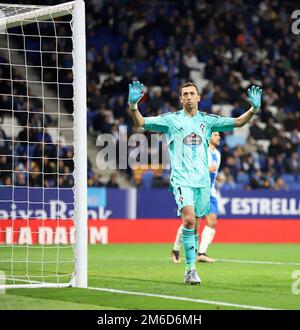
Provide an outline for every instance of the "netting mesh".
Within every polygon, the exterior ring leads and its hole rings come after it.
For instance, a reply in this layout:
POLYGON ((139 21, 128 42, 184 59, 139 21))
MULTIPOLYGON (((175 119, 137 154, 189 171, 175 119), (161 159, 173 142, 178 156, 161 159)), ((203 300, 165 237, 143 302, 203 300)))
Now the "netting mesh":
POLYGON ((0 17, 12 18, 14 22, 6 25, 0 25, 0 195, 0 270, 4 271, 9 283, 70 283, 74 270, 74 174, 73 83, 73 22, 71 8, 64 12, 61 18, 57 12, 38 15, 40 7, 34 6, 26 7, 0 4, 0 17), (30 19, 23 16, 32 12, 30 19))

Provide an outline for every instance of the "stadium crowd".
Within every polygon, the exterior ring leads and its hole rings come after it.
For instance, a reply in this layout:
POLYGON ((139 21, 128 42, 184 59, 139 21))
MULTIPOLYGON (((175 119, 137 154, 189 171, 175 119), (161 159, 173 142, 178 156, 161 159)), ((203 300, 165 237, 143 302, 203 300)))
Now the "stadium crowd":
MULTIPOLYGON (((186 0, 178 2, 120 1, 101 1, 97 7, 91 2, 86 2, 87 12, 87 51, 88 129, 91 134, 112 133, 118 139, 120 126, 126 127, 130 135, 137 132, 132 123, 127 103, 128 84, 137 78, 145 85, 145 95, 139 106, 142 114, 146 116, 157 115, 179 109, 178 90, 180 85, 196 75, 205 83, 202 87, 200 107, 204 112, 222 114, 222 105, 231 105, 229 116, 237 117, 249 107, 245 91, 252 83, 259 82, 263 90, 263 108, 251 124, 244 143, 229 144, 231 134, 222 134, 222 155, 221 172, 227 177, 221 189, 256 188, 280 190, 300 188, 300 90, 299 86, 300 38, 292 34, 290 16, 295 7, 287 1, 250 1, 246 4, 240 0, 220 1, 194 1, 186 0)), ((74 167, 69 163, 51 164, 51 155, 56 154, 56 148, 53 144, 47 152, 46 165, 56 173, 58 166, 65 175, 71 173, 74 167)), ((167 185, 168 171, 163 170, 158 177, 145 173, 149 179, 140 180, 149 186, 167 185)), ((89 167, 89 186, 102 186, 101 176, 94 173, 89 167)), ((112 175, 108 186, 118 187, 116 176, 112 175)), ((35 162, 32 171, 40 172, 42 165, 35 162)), ((134 184, 134 172, 129 168, 126 172, 134 184)), ((71 156, 72 150, 66 148, 60 152, 71 156)), ((31 137, 40 143, 39 131, 31 137)), ((10 164, 4 156, 0 156, 1 163, 10 164)), ((49 177, 49 185, 59 184, 49 177)), ((22 142, 17 151, 22 155, 22 142)), ((1 176, 2 185, 7 181, 1 176)), ((58 2, 47 0, 45 4, 58 2)), ((146 134, 150 141, 151 132, 146 134)), ((39 154, 39 149, 31 152, 39 154)), ((21 160, 17 166, 22 166, 21 160)), ((34 180, 40 180, 37 175, 34 180)), ((61 184, 68 185, 68 181, 61 184)))
MULTIPOLYGON (((236 118, 249 107, 245 91, 251 84, 258 81, 263 88, 263 107, 257 118, 251 123, 246 142, 232 147, 226 143, 227 135, 223 134, 221 171, 227 176, 222 189, 235 189, 241 187, 248 189, 258 188, 279 190, 300 187, 300 101, 299 74, 300 48, 299 38, 292 34, 290 16, 295 7, 289 2, 267 1, 251 1, 246 4, 238 0, 222 2, 216 1, 183 1, 164 5, 160 3, 154 4, 144 1, 121 3, 117 1, 104 2, 102 8, 90 10, 88 16, 88 92, 89 124, 91 129, 98 133, 114 132, 116 125, 126 125, 131 133, 137 132, 132 126, 127 107, 128 84, 136 77, 146 85, 145 95, 139 107, 143 115, 148 116, 160 114, 178 109, 178 89, 181 84, 191 79, 191 72, 199 71, 207 83, 203 87, 200 108, 211 113, 214 105, 232 104, 230 115, 236 118)), ((219 109, 214 107, 216 113, 221 114, 219 109)), ((162 180, 153 180, 154 184, 162 180)))

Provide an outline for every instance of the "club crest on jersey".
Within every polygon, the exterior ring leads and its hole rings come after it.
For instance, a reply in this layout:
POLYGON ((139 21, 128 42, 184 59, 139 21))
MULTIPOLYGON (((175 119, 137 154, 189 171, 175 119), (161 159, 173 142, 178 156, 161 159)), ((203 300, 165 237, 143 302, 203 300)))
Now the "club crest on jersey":
POLYGON ((192 133, 188 135, 183 139, 183 143, 188 146, 198 146, 202 143, 202 139, 201 136, 197 135, 196 133, 192 132, 192 133))
POLYGON ((200 125, 200 130, 203 135, 205 131, 205 126, 202 122, 200 125))

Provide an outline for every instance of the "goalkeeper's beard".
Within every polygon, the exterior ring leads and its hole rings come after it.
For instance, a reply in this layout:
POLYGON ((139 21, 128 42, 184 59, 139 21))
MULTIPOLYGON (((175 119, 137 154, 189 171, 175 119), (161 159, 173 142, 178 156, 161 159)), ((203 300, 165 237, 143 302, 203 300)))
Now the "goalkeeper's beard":
POLYGON ((189 113, 192 113, 196 111, 197 110, 197 106, 195 104, 191 103, 190 104, 186 103, 184 107, 184 110, 189 113))

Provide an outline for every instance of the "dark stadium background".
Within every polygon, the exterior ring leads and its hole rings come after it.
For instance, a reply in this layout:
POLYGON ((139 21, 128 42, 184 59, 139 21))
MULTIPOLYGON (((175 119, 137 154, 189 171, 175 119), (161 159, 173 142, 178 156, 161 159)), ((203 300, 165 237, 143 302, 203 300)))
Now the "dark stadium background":
MULTIPOLYGON (((234 133, 223 133, 221 146, 222 160, 220 171, 225 177, 225 183, 220 187, 221 195, 230 200, 221 216, 216 241, 300 242, 300 237, 296 234, 299 227, 300 207, 300 89, 299 85, 300 63, 300 35, 293 34, 291 13, 297 8, 297 3, 290 1, 234 1, 86 1, 87 69, 88 169, 88 187, 101 189, 90 191, 93 196, 101 192, 106 199, 88 208, 98 210, 92 217, 118 219, 127 228, 136 222, 136 236, 141 242, 156 241, 171 241, 179 222, 176 218, 175 205, 168 190, 169 168, 150 169, 99 170, 96 163, 97 152, 96 139, 100 134, 112 133, 120 144, 120 130, 126 130, 129 136, 137 131, 132 124, 127 104, 128 84, 137 78, 146 85, 145 95, 139 106, 142 114, 146 116, 157 115, 178 109, 178 88, 182 83, 192 80, 197 83, 201 91, 200 109, 205 112, 236 117, 249 108, 246 93, 247 88, 255 83, 263 88, 263 102, 262 109, 245 129, 236 129, 234 133), (155 228, 156 217, 166 225, 165 236, 159 238, 144 228, 155 228), (267 211, 252 198, 265 199, 270 205, 267 211), (233 198, 241 198, 239 210, 234 213, 233 198), (129 191, 136 187, 135 196, 129 191), (139 218, 133 222, 125 218, 139 218)), ((109 242, 132 241, 128 233, 115 237, 117 222, 107 220, 104 225, 111 229, 109 242)), ((67 187, 73 184, 72 177, 66 177, 58 183, 48 177, 43 182, 53 186, 67 187)), ((55 164, 64 173, 72 173, 73 165, 71 161, 55 164)), ((6 171, 0 174, 1 185, 10 184, 6 171)), ((40 186, 42 179, 33 175, 30 180, 32 186, 40 186)), ((0 163, 3 168, 11 168, 9 161, 1 156, 0 163)), ((161 144, 156 147, 161 159, 166 146, 161 144)), ((63 3, 60 1, 42 1, 43 5, 63 3)), ((62 81, 71 81, 73 76, 62 76, 62 81)), ((33 139, 38 142, 41 137, 33 132, 33 139)), ((22 178, 16 177, 16 184, 22 186, 22 178)), ((72 149, 63 151, 72 158, 72 149)), ((73 96, 71 88, 66 96, 73 96)), ((150 142, 151 133, 145 133, 150 142)), ((100 228, 104 222, 95 223, 100 228)), ((32 2, 22 0, 22 4, 32 2)), ((5 134, 0 127, 0 134, 5 134)), ((1 150, 7 146, 1 145, 1 150)))

